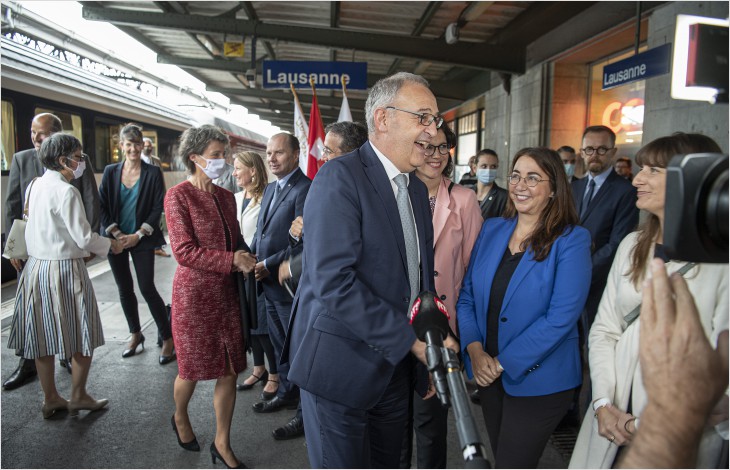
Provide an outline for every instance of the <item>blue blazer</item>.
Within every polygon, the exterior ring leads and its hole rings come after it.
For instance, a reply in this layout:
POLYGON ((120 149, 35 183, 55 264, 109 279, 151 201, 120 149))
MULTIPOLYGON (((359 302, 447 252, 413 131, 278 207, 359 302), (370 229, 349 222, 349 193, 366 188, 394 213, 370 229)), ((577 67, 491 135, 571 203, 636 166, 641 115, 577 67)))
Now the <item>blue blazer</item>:
MULTIPOLYGON (((568 230, 554 242, 547 258, 539 262, 534 260, 530 249, 526 251, 510 280, 499 316, 498 346, 500 363, 503 367, 502 380, 505 391, 512 396, 541 396, 577 387, 582 381, 577 323, 584 305, 591 279, 590 234, 583 228, 576 226, 568 230)), ((466 350, 467 346, 476 341, 486 350, 487 325, 487 313, 491 288, 495 273, 506 249, 517 222, 517 218, 507 219, 498 217, 486 220, 472 252, 470 263, 457 304, 457 313, 461 344, 468 376, 473 377, 470 359, 466 350)))
MULTIPOLYGON (((396 366, 407 357, 416 337, 408 319, 410 294, 404 237, 394 192, 383 166, 367 141, 360 149, 331 161, 321 168, 313 182, 304 210, 306 229, 301 280, 294 301, 282 362, 290 361, 289 379, 308 392, 352 408, 369 409, 377 403, 391 379, 396 366)), ((416 223, 421 265, 421 288, 433 290, 433 232, 427 188, 412 172, 409 178, 409 194, 416 223)))
MULTIPOLYGON (((636 207, 636 190, 629 181, 618 175, 615 171, 611 171, 605 182, 593 197, 586 211, 580 221, 580 225, 590 232, 592 239, 592 279, 586 309, 594 316, 606 285, 608 275, 614 257, 621 241, 631 232, 635 229, 639 219, 639 211, 636 207)), ((572 193, 576 209, 579 213, 588 181, 588 176, 572 182, 572 193)))
MULTIPOLYGON (((140 241, 131 251, 151 250, 166 243, 160 227, 160 219, 163 209, 165 188, 162 172, 160 168, 146 163, 142 160, 139 181, 139 191, 136 212, 136 230, 146 223, 154 230, 150 236, 143 237, 140 241)), ((106 234, 106 229, 114 223, 119 223, 121 206, 120 195, 123 162, 111 165, 105 167, 99 190, 101 223, 100 231, 102 235, 112 238, 111 234, 106 234)))
POLYGON ((289 243, 289 230, 294 219, 303 214, 305 200, 309 191, 311 180, 304 175, 301 169, 297 168, 289 179, 276 200, 273 207, 269 209, 275 190, 276 181, 267 185, 262 198, 261 209, 258 216, 256 233, 251 248, 261 262, 266 260, 266 265, 270 275, 259 282, 269 300, 283 302, 291 302, 292 298, 286 289, 278 283, 278 269, 280 264, 291 256, 301 252, 301 245, 291 247, 289 243))

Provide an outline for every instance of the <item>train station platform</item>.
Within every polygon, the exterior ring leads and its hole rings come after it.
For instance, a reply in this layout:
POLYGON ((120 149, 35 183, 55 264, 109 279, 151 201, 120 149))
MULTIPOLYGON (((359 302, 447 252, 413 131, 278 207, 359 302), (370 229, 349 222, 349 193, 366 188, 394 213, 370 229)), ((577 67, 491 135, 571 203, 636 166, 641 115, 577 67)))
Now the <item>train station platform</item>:
MULTIPOLYGON (((106 344, 95 351, 88 382, 88 391, 96 398, 109 398, 107 409, 92 413, 82 412, 75 419, 61 411, 46 421, 41 416, 42 392, 37 378, 19 389, 0 392, 1 468, 55 468, 66 469, 101 468, 212 468, 209 445, 214 438, 215 420, 212 401, 214 381, 200 382, 188 410, 202 451, 198 453, 186 451, 179 447, 169 420, 174 411, 173 384, 177 371, 177 362, 162 366, 158 364, 159 349, 156 345, 157 331, 148 309, 139 293, 141 322, 146 341, 144 351, 125 360, 120 356, 130 336, 120 305, 116 285, 106 259, 90 262, 89 268, 100 309, 106 344)), ((261 386, 253 390, 238 392, 232 427, 232 447, 238 458, 251 468, 309 468, 304 437, 283 442, 274 440, 270 432, 290 420, 294 411, 284 410, 269 414, 255 414, 250 406, 259 399, 261 386)), ((1 332, 1 379, 6 380, 17 366, 17 358, 7 345, 16 284, 11 282, 2 285, 1 332)), ((566 468, 575 438, 575 428, 555 432, 540 461, 540 468, 566 468)), ((158 290, 166 303, 171 300, 172 281, 177 262, 172 258, 155 257, 155 279, 158 290)), ((448 468, 464 468, 453 417, 450 412, 448 439, 448 468)), ((56 381, 60 394, 69 398, 72 377, 56 363, 56 381)), ((472 410, 483 440, 487 438, 480 408, 472 403, 472 410)), ((240 375, 240 381, 249 375, 247 371, 240 375)))

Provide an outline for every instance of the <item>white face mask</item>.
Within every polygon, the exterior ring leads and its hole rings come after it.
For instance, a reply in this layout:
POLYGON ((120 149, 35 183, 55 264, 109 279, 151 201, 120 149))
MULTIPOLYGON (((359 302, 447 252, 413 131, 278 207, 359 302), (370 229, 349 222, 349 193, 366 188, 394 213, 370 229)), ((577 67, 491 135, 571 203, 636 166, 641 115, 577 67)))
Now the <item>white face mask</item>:
POLYGON ((206 160, 207 166, 204 168, 196 162, 195 163, 211 180, 215 179, 221 176, 225 168, 226 163, 224 158, 216 159, 203 159, 206 160))
POLYGON ((479 182, 483 184, 488 185, 494 182, 497 176, 497 169, 477 169, 476 175, 479 182))
POLYGON ((564 166, 567 176, 569 179, 573 177, 575 172, 575 164, 566 163, 564 166))
POLYGON ((69 170, 72 171, 74 179, 78 179, 81 178, 84 172, 86 167, 86 163, 85 160, 81 160, 76 162, 76 168, 72 169, 66 165, 63 167, 69 170))

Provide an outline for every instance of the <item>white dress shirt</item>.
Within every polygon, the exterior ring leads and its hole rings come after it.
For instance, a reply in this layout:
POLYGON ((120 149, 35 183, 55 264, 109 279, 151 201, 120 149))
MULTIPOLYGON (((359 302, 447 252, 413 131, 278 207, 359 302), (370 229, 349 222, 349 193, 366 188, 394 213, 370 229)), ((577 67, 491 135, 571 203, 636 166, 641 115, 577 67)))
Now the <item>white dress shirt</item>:
POLYGON ((32 184, 29 202, 29 216, 25 234, 28 254, 36 259, 51 260, 62 260, 88 257, 92 253, 102 257, 108 254, 110 247, 110 240, 92 231, 86 217, 81 196, 78 190, 70 184, 62 174, 53 170, 49 170, 32 184))

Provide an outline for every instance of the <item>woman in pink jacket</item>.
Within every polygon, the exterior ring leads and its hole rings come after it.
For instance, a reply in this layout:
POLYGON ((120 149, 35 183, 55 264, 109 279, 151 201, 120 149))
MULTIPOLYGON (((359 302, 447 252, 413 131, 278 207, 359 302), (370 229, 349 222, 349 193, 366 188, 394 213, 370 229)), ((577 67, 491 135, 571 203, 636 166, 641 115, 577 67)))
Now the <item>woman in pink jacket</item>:
MULTIPOLYGON (((447 308, 450 315, 449 323, 453 333, 457 332, 455 305, 468 264, 473 246, 482 226, 483 219, 474 191, 453 182, 450 178, 453 168, 453 161, 450 153, 456 144, 456 136, 448 126, 442 126, 433 140, 427 147, 425 163, 416 170, 416 175, 428 187, 434 234, 434 276, 437 293, 447 308)), ((413 420, 417 444, 417 468, 446 468, 447 409, 441 406, 436 395, 425 401, 417 396, 413 396, 413 420)), ((412 445, 405 444, 403 458, 410 463, 412 445)), ((412 433, 408 432, 408 441, 412 440, 412 433)))

